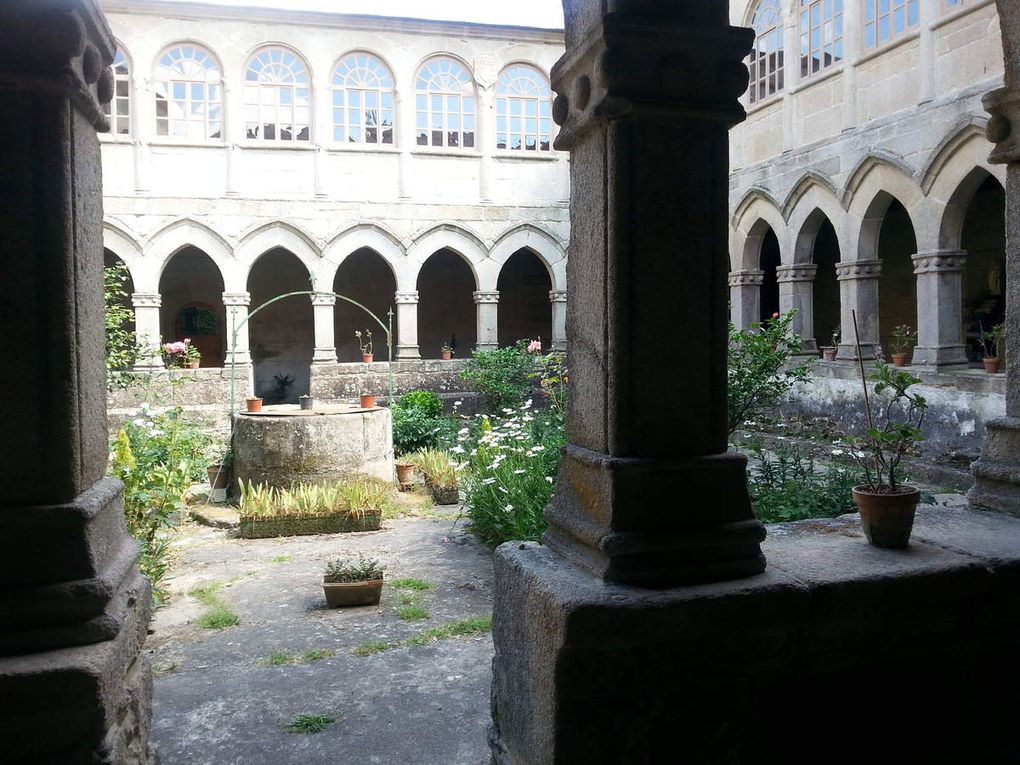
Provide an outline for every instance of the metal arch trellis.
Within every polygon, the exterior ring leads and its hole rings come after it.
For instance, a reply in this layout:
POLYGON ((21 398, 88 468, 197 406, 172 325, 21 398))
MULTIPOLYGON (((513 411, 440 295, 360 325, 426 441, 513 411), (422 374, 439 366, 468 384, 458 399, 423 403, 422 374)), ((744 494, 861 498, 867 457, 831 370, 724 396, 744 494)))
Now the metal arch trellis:
POLYGON ((364 305, 344 295, 334 292, 314 290, 285 293, 270 299, 248 313, 241 322, 237 324, 237 316, 236 312, 232 314, 230 357, 231 372, 230 389, 231 408, 230 412, 231 432, 236 412, 236 350, 238 332, 246 324, 259 312, 270 305, 281 300, 291 297, 304 295, 309 296, 330 296, 344 300, 360 308, 375 320, 386 334, 386 340, 388 352, 387 368, 388 376, 388 397, 391 402, 393 398, 392 342, 392 327, 393 311, 391 307, 387 315, 389 324, 384 324, 378 316, 364 305))

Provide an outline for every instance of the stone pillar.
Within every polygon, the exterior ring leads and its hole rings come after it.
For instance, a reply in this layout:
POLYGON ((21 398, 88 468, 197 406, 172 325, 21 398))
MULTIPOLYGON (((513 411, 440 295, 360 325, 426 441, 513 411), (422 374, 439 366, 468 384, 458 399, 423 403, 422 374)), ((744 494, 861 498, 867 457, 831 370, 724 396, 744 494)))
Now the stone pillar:
POLYGON ((568 337, 572 385, 567 417, 567 444, 563 449, 555 493, 544 514, 548 523, 543 545, 505 544, 495 552, 495 580, 492 750, 495 763, 653 763, 650 730, 689 753, 687 709, 699 708, 705 697, 661 671, 672 660, 685 664, 682 636, 689 622, 676 585, 740 579, 762 573, 766 564, 759 548, 766 530, 753 516, 746 488, 745 458, 728 450, 726 385, 728 234, 728 129, 745 116, 737 100, 749 81, 743 60, 751 48, 752 30, 729 27, 725 0, 671 2, 576 0, 566 3, 566 52, 553 69, 554 117, 561 128, 555 148, 571 152, 571 226, 568 337), (669 396, 650 396, 654 380, 669 380, 669 396))
POLYGON ((476 134, 478 142, 477 150, 482 154, 479 165, 479 198, 482 203, 492 202, 491 186, 493 156, 495 149, 495 137, 493 128, 495 124, 494 108, 495 96, 494 88, 490 87, 479 88, 478 109, 476 127, 476 134))
POLYGON ((858 329, 860 334, 861 356, 867 360, 873 359, 879 345, 879 296, 878 287, 881 268, 881 260, 859 260, 855 261, 841 261, 836 264, 837 279, 840 286, 841 326, 841 342, 838 349, 838 359, 857 359, 852 311, 856 311, 858 329))
POLYGON ((987 138, 996 145, 990 156, 990 162, 1007 165, 1006 202, 1006 354, 1006 417, 988 421, 981 457, 970 467, 976 482, 967 495, 972 504, 1020 515, 1020 15, 1012 2, 1002 0, 999 5, 1005 55, 1005 87, 988 93, 984 98, 985 109, 991 114, 986 130, 987 138))
POLYGON ((136 566, 137 544, 126 532, 121 482, 106 475, 108 452, 105 390, 101 156, 96 131, 109 129, 101 105, 112 100, 114 41, 96 0, 19 0, 4 3, 0 25, 0 165, 4 181, 0 185, 0 319, 5 337, 18 339, 18 378, 25 381, 5 407, 3 487, 0 493, 0 707, 3 760, 12 763, 147 763, 152 676, 141 654, 149 619, 151 588, 136 566))
POLYGON ((919 2, 919 36, 918 49, 919 105, 928 102, 937 94, 937 68, 936 34, 933 25, 945 10, 945 3, 937 2, 919 2))
POLYGON ((817 264, 798 264, 776 267, 779 286, 780 311, 784 313, 791 310, 796 310, 791 330, 801 338, 802 351, 814 353, 819 348, 814 335, 813 298, 813 284, 817 270, 817 264))
POLYGON ((844 50, 842 82, 843 129, 848 130, 857 126, 857 81, 856 62, 860 55, 863 44, 862 14, 855 12, 843 12, 843 46, 844 50))
POLYGON ((140 71, 132 73, 134 84, 131 107, 135 112, 132 116, 132 127, 134 158, 134 183, 136 193, 145 193, 151 189, 151 158, 150 145, 155 129, 155 109, 154 98, 149 79, 140 71))
POLYGON ((319 364, 326 363, 333 364, 337 363, 337 356, 334 333, 335 327, 335 309, 336 297, 331 294, 319 293, 311 296, 313 308, 314 346, 312 364, 319 364))
POLYGON ((131 297, 135 313, 135 333, 137 342, 146 346, 146 352, 140 353, 135 365, 136 370, 158 369, 164 366, 158 350, 161 342, 160 319, 161 295, 157 293, 133 293, 131 297))
POLYGON ((566 345, 567 292, 563 290, 551 290, 549 294, 552 310, 552 326, 551 349, 557 351, 566 351, 566 345))
POLYGON ((249 348, 249 325, 246 321, 251 300, 250 292, 234 293, 223 292, 222 297, 226 312, 227 350, 225 366, 236 365, 251 365, 252 361, 249 348), (236 339, 234 336, 236 329, 236 339))
POLYGON ((962 295, 966 251, 938 251, 918 254, 911 256, 916 268, 918 340, 912 356, 911 364, 938 367, 967 364, 967 359, 963 337, 962 295))
POLYGON ((477 336, 476 349, 481 350, 493 350, 498 348, 498 311, 499 291, 474 291, 473 298, 476 305, 477 327, 477 336))
POLYGON ((417 328, 419 293, 415 291, 398 291, 394 294, 397 312, 396 360, 402 360, 420 359, 417 328))
POLYGON ((728 276, 728 284, 730 288, 730 314, 731 320, 735 327, 740 330, 748 329, 752 324, 760 321, 760 293, 764 278, 764 270, 748 269, 730 272, 728 276))

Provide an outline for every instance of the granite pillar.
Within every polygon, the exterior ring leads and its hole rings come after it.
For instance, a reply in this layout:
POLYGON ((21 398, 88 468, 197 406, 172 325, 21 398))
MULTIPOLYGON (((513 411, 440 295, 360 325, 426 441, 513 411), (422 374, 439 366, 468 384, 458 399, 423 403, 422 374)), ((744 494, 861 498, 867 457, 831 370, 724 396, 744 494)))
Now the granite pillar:
POLYGON ((841 342, 838 348, 838 358, 843 360, 858 359, 852 312, 856 312, 860 343, 861 355, 866 360, 874 359, 879 348, 879 280, 881 272, 881 260, 858 260, 836 263, 836 270, 840 291, 841 323, 841 342))
POLYGON ((798 264, 777 267, 777 280, 779 284, 780 311, 784 313, 796 310, 791 326, 793 332, 801 338, 801 350, 814 354, 818 349, 817 341, 814 337, 813 284, 817 270, 817 264, 798 264))
POLYGON ((760 321, 760 293, 764 278, 764 271, 757 269, 748 269, 730 272, 728 276, 728 283, 730 290, 730 315, 733 325, 739 330, 745 330, 760 321))
POLYGON ((481 350, 493 350, 498 348, 498 311, 499 291, 475 291, 472 296, 476 306, 477 332, 477 342, 476 349, 481 350))
POLYGON ((105 395, 102 211, 102 180, 97 130, 109 129, 102 107, 113 96, 114 41, 96 0, 19 0, 4 3, 0 25, 0 160, 4 181, 0 186, 0 300, 4 336, 19 339, 18 373, 27 381, 7 410, 1 444, 5 457, 0 512, 0 750, 5 763, 147 763, 152 676, 140 652, 149 620, 150 588, 136 566, 137 544, 126 532, 121 482, 105 476, 108 456, 105 395))
POLYGON ((227 343, 226 366, 237 365, 251 365, 252 361, 250 353, 249 338, 249 325, 246 321, 251 300, 250 292, 234 293, 223 292, 222 297, 226 312, 227 343))
POLYGON ((334 334, 335 321, 334 312, 336 297, 330 294, 319 293, 311 296, 313 308, 314 346, 312 364, 337 364, 337 357, 334 334))
POLYGON ((137 342, 145 349, 138 354, 134 368, 139 371, 143 370, 160 369, 164 367, 159 350, 161 341, 160 320, 161 294, 157 293, 133 293, 131 297, 135 315, 135 334, 137 342))
POLYGON ((945 250, 935 252, 919 253, 912 256, 917 288, 917 304, 918 340, 911 359, 911 364, 932 367, 962 366, 968 364, 963 336, 963 274, 966 262, 966 253, 962 251, 945 250))
POLYGON ((418 339, 418 313, 419 293, 415 291, 396 291, 395 296, 397 324, 396 335, 396 360, 420 359, 420 354, 418 339))
POLYGON ((557 351, 566 351, 566 345, 567 290, 550 290, 549 295, 552 310, 551 337, 551 349, 557 351))

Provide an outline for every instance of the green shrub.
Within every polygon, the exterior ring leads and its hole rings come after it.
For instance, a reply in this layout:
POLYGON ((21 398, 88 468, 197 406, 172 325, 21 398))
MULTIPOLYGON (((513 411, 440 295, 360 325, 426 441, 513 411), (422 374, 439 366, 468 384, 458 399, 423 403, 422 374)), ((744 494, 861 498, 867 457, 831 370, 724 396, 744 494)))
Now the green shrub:
POLYGON ((134 312, 127 304, 127 295, 126 286, 129 276, 125 263, 119 262, 104 269, 105 322, 106 336, 106 359, 108 387, 113 388, 120 384, 128 384, 112 373, 130 369, 138 358, 140 349, 134 331, 129 328, 134 320, 134 312))
POLYGON ((428 416, 432 418, 439 418, 443 412, 443 405, 441 400, 436 393, 429 391, 412 391, 402 395, 398 402, 401 407, 408 408, 414 407, 420 409, 428 416))
POLYGON ((513 346, 492 350, 475 350, 461 374, 461 378, 472 385, 477 392, 483 395, 488 411, 492 414, 498 414, 507 409, 518 409, 531 394, 533 389, 532 376, 535 371, 536 355, 527 351, 528 341, 522 340, 513 346))
POLYGON ((415 406, 406 407, 399 403, 391 405, 394 450, 398 456, 426 448, 437 446, 437 439, 440 429, 440 419, 429 415, 426 410, 415 406))

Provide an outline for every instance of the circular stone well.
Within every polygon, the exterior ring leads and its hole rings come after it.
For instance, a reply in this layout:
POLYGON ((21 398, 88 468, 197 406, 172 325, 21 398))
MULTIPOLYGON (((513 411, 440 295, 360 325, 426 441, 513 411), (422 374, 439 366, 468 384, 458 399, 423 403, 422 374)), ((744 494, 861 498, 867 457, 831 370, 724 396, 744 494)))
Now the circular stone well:
POLYGON ((357 473, 368 474, 388 481, 393 479, 394 461, 390 409, 379 407, 318 406, 312 411, 302 410, 296 405, 265 406, 260 413, 240 413, 235 418, 234 441, 234 471, 236 479, 286 488, 295 483, 317 483, 335 480, 357 473))

